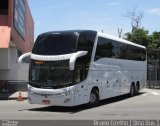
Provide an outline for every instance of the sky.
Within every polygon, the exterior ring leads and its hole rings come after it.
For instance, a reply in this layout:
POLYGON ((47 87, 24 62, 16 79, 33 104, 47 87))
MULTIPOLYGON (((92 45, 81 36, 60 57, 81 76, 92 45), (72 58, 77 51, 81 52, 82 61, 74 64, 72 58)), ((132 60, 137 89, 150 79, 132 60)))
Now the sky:
POLYGON ((131 20, 125 16, 128 11, 132 11, 136 7, 138 12, 139 11, 143 13, 143 17, 141 21, 141 27, 143 27, 147 30, 148 30, 150 34, 155 31, 160 31, 160 0, 28 0, 31 12, 34 20, 35 28, 35 39, 40 34, 44 32, 53 31, 80 29, 94 30, 99 31, 103 31, 105 33, 118 37, 118 28, 123 29, 122 34, 126 33, 131 31, 131 20))

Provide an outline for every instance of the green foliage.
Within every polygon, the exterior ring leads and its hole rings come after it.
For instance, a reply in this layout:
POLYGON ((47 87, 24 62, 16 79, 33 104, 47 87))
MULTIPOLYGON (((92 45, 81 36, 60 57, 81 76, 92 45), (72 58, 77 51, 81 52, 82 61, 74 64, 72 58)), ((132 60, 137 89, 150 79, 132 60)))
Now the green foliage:
POLYGON ((149 43, 148 48, 155 49, 160 49, 160 32, 153 32, 152 35, 149 36, 149 43))
POLYGON ((133 29, 135 30, 131 33, 127 33, 124 35, 124 39, 128 40, 141 45, 147 46, 147 45, 149 41, 148 31, 143 29, 144 28, 136 28, 138 29, 133 29))
POLYGON ((154 32, 150 35, 148 34, 149 32, 143 28, 138 28, 133 31, 134 32, 129 33, 129 32, 124 34, 124 39, 131 41, 138 44, 143 45, 150 49, 160 49, 160 32, 154 32))

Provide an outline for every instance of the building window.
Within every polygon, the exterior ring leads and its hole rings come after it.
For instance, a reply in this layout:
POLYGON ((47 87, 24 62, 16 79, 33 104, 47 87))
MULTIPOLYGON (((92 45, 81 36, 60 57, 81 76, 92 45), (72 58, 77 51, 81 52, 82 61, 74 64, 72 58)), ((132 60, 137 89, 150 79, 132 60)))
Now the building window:
POLYGON ((8 2, 9 4, 8 0, 0 0, 0 15, 8 15, 8 2))

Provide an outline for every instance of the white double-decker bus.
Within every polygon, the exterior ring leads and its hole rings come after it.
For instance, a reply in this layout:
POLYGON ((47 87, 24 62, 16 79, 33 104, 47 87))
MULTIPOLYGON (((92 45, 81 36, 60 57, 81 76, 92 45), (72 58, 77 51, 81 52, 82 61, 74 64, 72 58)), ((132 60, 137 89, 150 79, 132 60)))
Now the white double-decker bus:
POLYGON ((22 62, 22 59, 30 54, 29 82, 28 87, 28 99, 29 103, 34 104, 41 104, 61 106, 75 106, 88 103, 89 106, 96 106, 100 100, 121 95, 125 94, 129 94, 132 96, 136 95, 141 89, 145 87, 147 72, 147 68, 146 47, 118 38, 102 33, 90 30, 72 30, 70 31, 61 31, 49 32, 39 35, 34 45, 32 52, 23 55, 19 58, 19 62, 22 62))

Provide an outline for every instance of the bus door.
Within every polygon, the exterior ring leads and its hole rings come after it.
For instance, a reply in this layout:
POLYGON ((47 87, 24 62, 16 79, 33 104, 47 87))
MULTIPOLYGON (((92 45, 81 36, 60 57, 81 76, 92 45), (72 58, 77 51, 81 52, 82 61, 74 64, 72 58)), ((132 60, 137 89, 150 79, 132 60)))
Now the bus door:
POLYGON ((85 100, 86 101, 87 99, 87 94, 86 89, 89 87, 87 87, 88 85, 83 81, 86 79, 87 75, 87 69, 86 65, 82 63, 83 64, 76 64, 76 66, 74 76, 75 80, 74 80, 76 84, 75 100, 75 103, 78 104, 83 104, 85 100))

